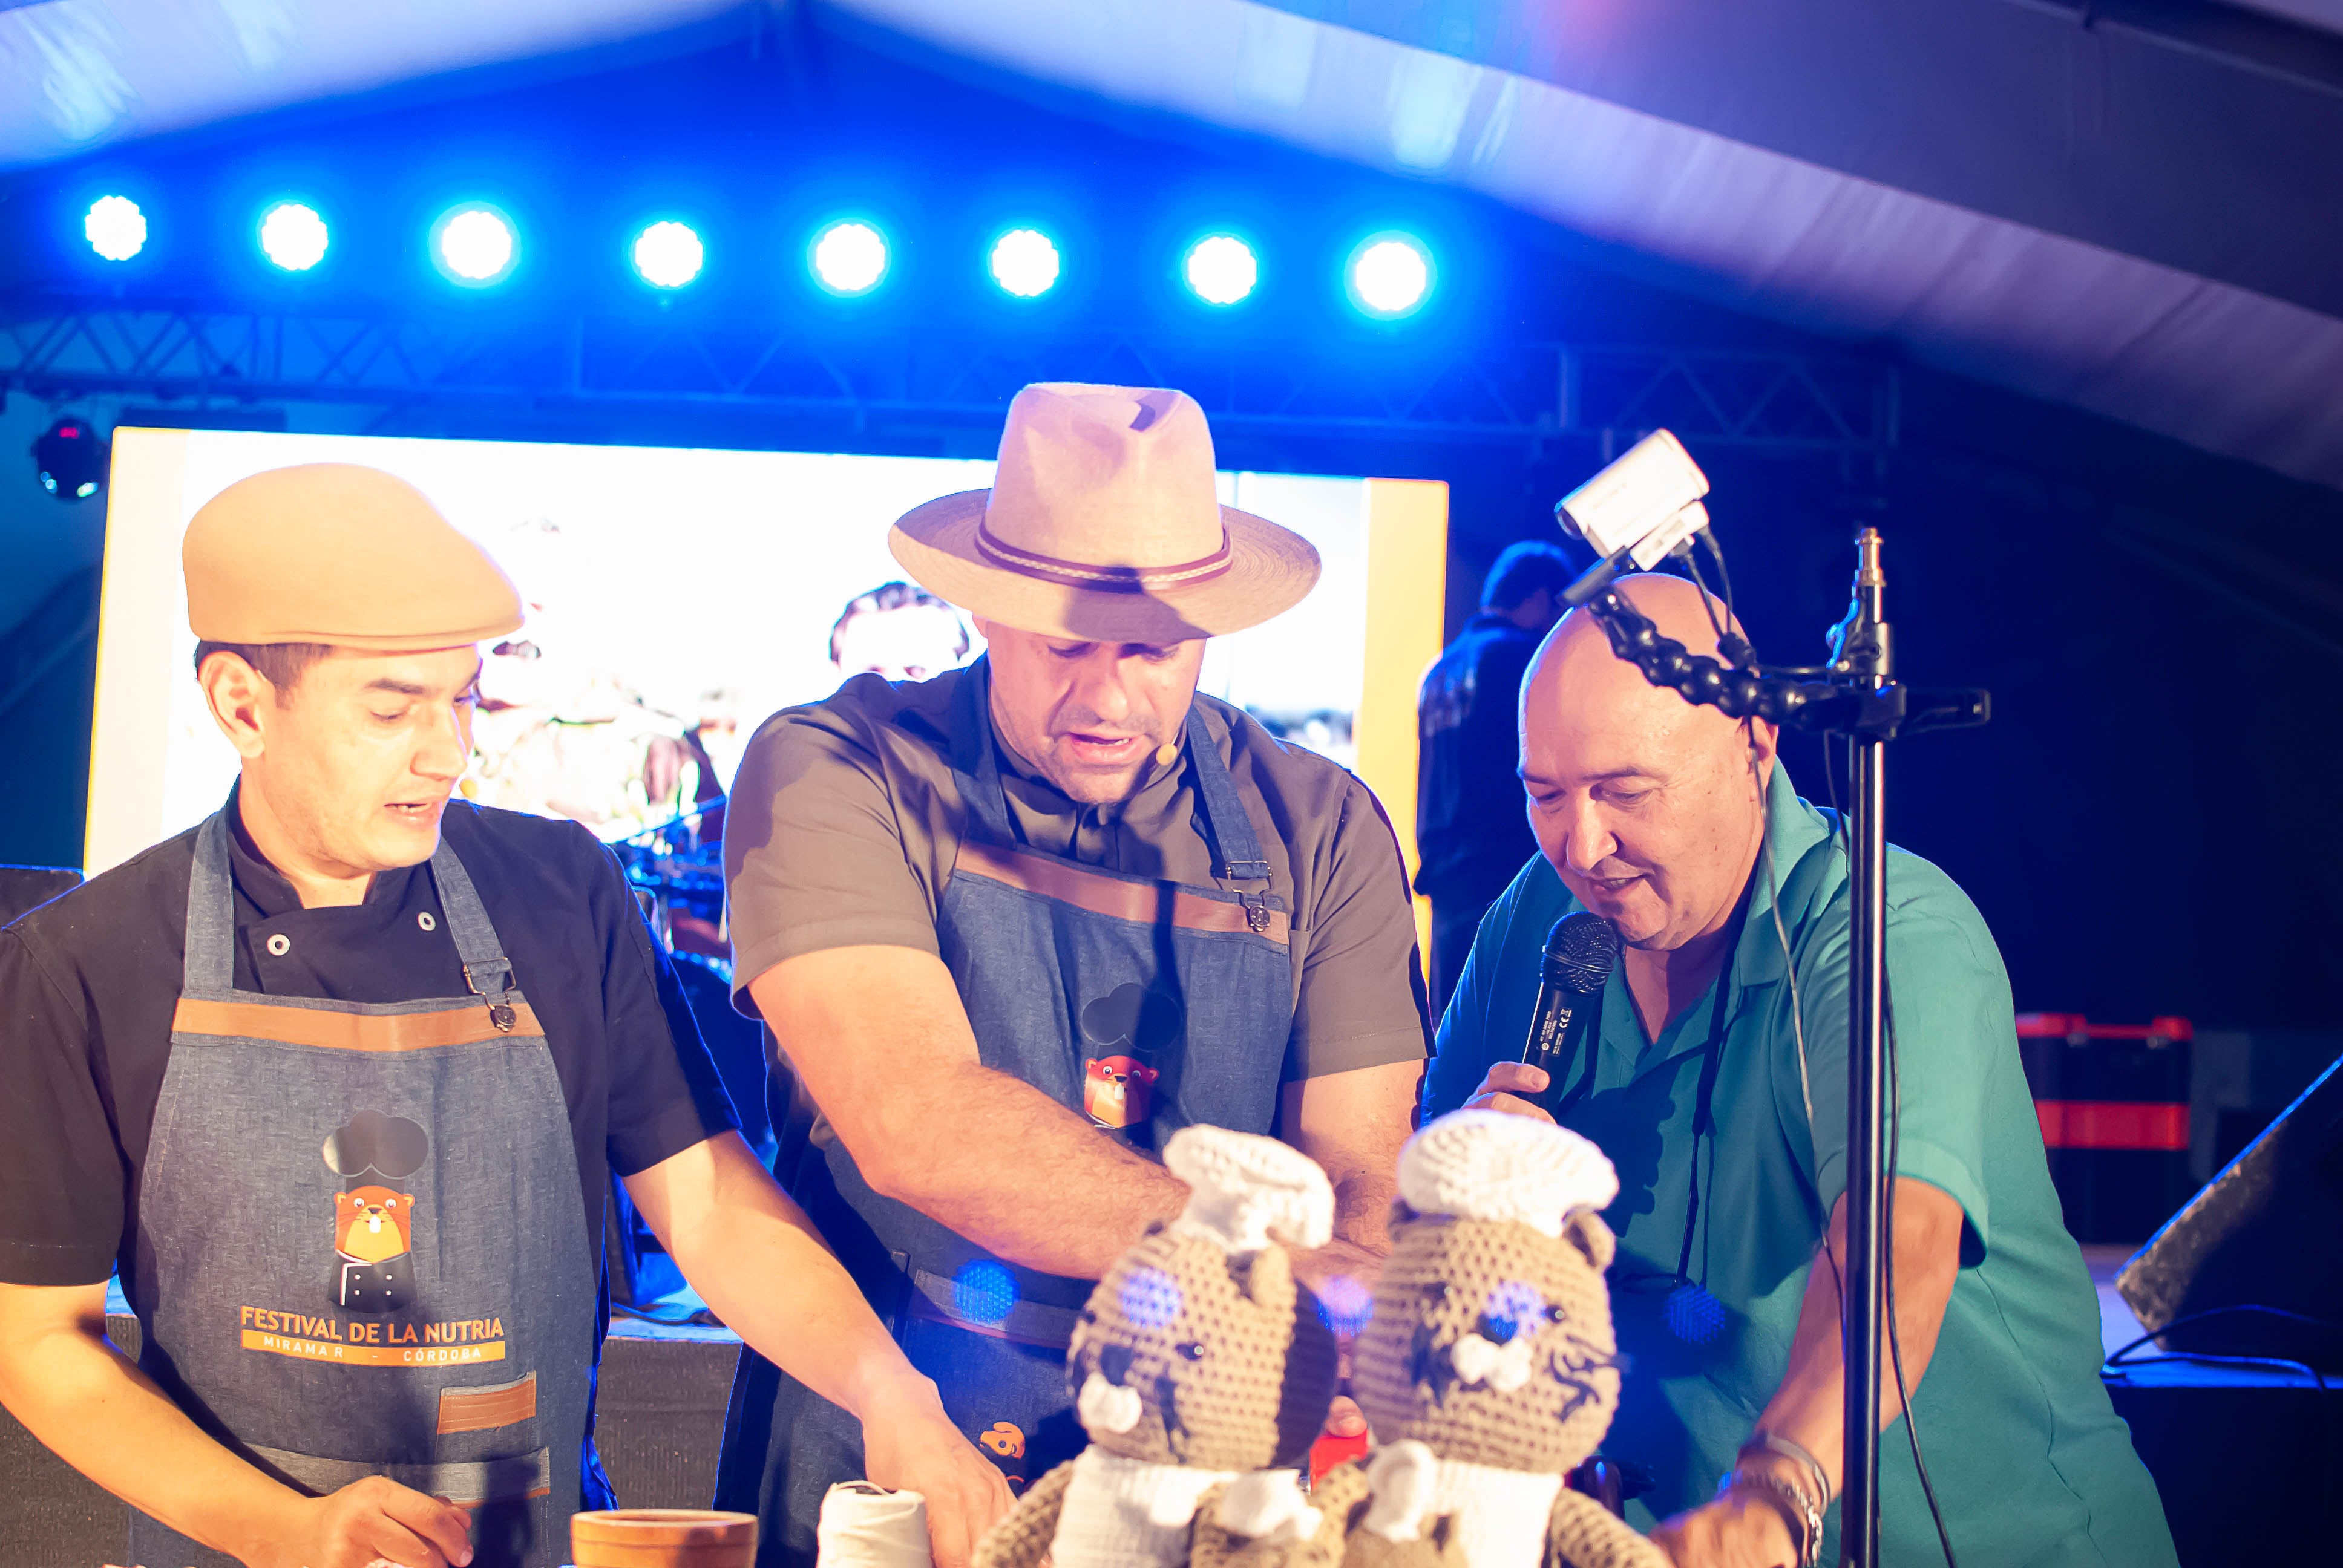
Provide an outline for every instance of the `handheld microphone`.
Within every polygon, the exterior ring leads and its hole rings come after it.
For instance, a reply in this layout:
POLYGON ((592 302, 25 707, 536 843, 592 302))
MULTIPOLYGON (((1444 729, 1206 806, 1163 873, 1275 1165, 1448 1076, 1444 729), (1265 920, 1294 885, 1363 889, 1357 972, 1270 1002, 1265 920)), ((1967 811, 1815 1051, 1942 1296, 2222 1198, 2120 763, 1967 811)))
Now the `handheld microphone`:
POLYGON ((1620 943, 1615 928, 1603 918, 1583 910, 1556 921, 1550 931, 1542 958, 1540 984, 1521 1060, 1546 1070, 1550 1080, 1548 1091, 1537 1100, 1549 1112, 1560 1109, 1565 1070, 1574 1056, 1583 1051, 1588 1061, 1585 1084, 1577 1092, 1582 1095, 1593 1083, 1593 1059, 1596 1040, 1592 1024, 1599 998, 1618 961, 1620 943))

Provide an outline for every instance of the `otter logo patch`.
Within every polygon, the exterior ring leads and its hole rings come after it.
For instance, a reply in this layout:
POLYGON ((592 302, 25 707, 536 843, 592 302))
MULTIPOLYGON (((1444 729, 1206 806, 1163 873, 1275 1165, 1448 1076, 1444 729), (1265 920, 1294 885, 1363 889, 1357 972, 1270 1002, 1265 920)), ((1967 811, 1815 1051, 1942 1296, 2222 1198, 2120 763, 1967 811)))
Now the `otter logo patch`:
POLYGON ((429 1142, 423 1128, 412 1120, 364 1110, 327 1138, 321 1151, 327 1166, 344 1180, 344 1191, 334 1199, 332 1303, 343 1311, 371 1315, 397 1312, 413 1304, 417 1294, 412 1252, 416 1197, 397 1185, 424 1165, 429 1142))
POLYGON ((1096 1125, 1119 1131, 1146 1124, 1152 1113, 1152 1089, 1161 1073, 1151 1062, 1180 1039, 1184 1028, 1184 1010, 1176 997, 1133 982, 1121 985, 1106 996, 1091 1000, 1082 1010, 1080 1021, 1083 1039, 1097 1050, 1086 1060, 1083 1109, 1096 1125))

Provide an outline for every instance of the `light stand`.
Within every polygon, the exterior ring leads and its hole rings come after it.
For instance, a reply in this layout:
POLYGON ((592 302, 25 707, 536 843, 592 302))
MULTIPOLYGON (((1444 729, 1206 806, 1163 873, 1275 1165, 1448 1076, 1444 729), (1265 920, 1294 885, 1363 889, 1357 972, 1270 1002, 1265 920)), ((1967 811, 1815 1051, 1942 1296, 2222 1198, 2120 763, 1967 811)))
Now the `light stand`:
POLYGON ((1825 679, 1805 681, 1696 656, 1660 631, 1610 585, 1630 557, 1624 548, 1594 568, 1564 596, 1594 614, 1617 656, 1639 667, 1649 681, 1735 718, 1756 717, 1787 729, 1848 736, 1852 749, 1850 881, 1851 912, 1846 1278, 1841 1304, 1845 1385, 1840 1562, 1855 1568, 1875 1568, 1878 1561, 1878 1449, 1885 1272, 1887 1261, 1884 1146, 1885 1060, 1885 747, 1901 734, 1982 724, 1990 717, 1989 695, 1981 689, 1918 693, 1893 679, 1890 629, 1885 617, 1880 535, 1868 527, 1859 534, 1853 601, 1832 637, 1835 656, 1825 679))

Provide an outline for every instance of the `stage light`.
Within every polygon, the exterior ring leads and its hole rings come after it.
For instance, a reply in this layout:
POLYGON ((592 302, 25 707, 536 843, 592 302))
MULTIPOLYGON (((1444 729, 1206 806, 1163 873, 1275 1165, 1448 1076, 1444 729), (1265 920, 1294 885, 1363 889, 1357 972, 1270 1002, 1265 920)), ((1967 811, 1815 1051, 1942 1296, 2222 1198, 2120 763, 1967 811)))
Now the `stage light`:
POLYGON ((86 239, 99 257, 115 262, 128 261, 143 249, 148 233, 146 218, 136 202, 118 195, 106 195, 95 201, 87 211, 83 226, 86 239))
POLYGON ((810 269, 818 282, 831 294, 850 297, 869 293, 883 280, 890 259, 886 237, 869 223, 848 220, 830 224, 818 234, 809 252, 810 269))
POLYGON ((1383 319, 1395 319, 1411 314, 1420 307, 1431 293, 1434 274, 1428 250, 1413 236, 1393 234, 1370 236, 1353 251, 1346 269, 1346 286, 1353 302, 1363 313, 1383 319))
POLYGON ((431 235, 431 250, 435 262, 450 279, 464 286, 481 286, 499 282, 510 274, 518 256, 517 236, 511 222, 500 210, 476 202, 453 208, 437 219, 431 235))
POLYGON ((329 242, 328 227, 317 211, 303 203, 287 201, 272 206, 262 217, 257 236, 261 249, 274 265, 284 270, 293 272, 306 271, 317 266, 326 254, 329 242))
POLYGON ((689 284, 699 276, 704 265, 705 250, 699 236, 690 226, 679 221, 664 220, 650 224, 637 236, 631 250, 634 267, 647 283, 662 289, 677 289, 689 284))
POLYGON ((1057 281, 1061 271, 1061 256, 1056 246, 1047 236, 1033 228, 1018 228, 1002 235, 994 244, 990 257, 990 275, 1003 290, 1020 298, 1034 298, 1049 291, 1057 281))
POLYGON ((1252 292, 1258 280, 1258 263, 1252 249, 1242 240, 1230 234, 1215 234, 1198 240, 1187 252, 1182 270, 1189 287, 1200 299, 1215 306, 1230 306, 1243 300, 1252 292))
POLYGON ((63 501, 85 499, 96 495, 104 485, 109 454, 108 444, 99 438, 85 418, 69 415, 58 419, 35 442, 32 449, 39 481, 46 491, 63 501))

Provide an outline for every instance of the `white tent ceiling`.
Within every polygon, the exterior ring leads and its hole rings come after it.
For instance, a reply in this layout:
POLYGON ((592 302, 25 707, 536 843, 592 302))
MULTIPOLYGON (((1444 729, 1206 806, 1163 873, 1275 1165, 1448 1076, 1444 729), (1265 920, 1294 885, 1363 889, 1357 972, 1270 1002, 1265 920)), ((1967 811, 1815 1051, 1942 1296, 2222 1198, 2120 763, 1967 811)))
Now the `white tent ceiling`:
MULTIPOLYGON (((2139 254, 1812 160, 1519 70, 1436 49, 1242 0, 823 0, 822 9, 1002 71, 1391 171, 1477 190, 1629 254, 1674 285, 1811 329, 1899 343, 1921 361, 2085 408, 2307 479, 2343 488, 2343 320, 2328 307, 2139 254)), ((106 143, 498 60, 556 53, 681 26, 739 8, 727 0, 414 0, 360 7, 332 0, 48 0, 0 12, 0 168, 55 160, 106 143)), ((2262 0, 2262 9, 2336 26, 2343 0, 2262 0)), ((1458 16, 1523 10, 1494 5, 1439 8, 1458 16)))

